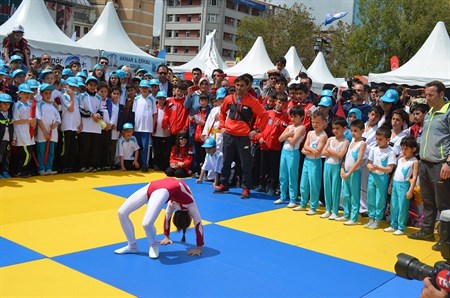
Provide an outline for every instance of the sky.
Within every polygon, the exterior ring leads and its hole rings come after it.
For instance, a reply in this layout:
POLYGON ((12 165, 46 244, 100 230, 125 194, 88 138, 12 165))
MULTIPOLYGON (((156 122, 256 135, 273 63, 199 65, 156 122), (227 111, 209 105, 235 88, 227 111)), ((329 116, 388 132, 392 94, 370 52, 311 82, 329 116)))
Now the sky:
MULTIPOLYGON (((316 19, 316 24, 324 21, 326 13, 335 12, 348 12, 349 14, 341 20, 346 21, 351 23, 353 13, 352 11, 352 7, 354 0, 305 0, 301 1, 287 0, 273 0, 269 2, 274 5, 281 5, 285 4, 289 6, 296 2, 304 3, 305 6, 313 8, 311 12, 312 16, 316 19)), ((162 16, 162 6, 163 0, 155 0, 154 25, 153 35, 156 36, 160 35, 162 16)))

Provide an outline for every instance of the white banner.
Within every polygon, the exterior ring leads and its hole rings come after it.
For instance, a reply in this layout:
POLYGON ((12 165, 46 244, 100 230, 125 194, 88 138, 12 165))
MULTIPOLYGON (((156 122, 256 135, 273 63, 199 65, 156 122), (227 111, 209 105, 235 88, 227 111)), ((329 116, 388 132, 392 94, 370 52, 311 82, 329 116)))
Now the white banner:
POLYGON ((91 70, 92 68, 95 64, 97 59, 95 58, 66 54, 58 53, 50 51, 46 51, 38 49, 35 49, 30 47, 31 53, 31 59, 35 57, 41 57, 42 54, 46 53, 50 55, 51 57, 51 62, 56 65, 59 64, 63 66, 64 67, 74 60, 78 60, 81 64, 81 68, 84 69, 91 70))
POLYGON ((107 57, 109 61, 109 66, 116 69, 120 66, 127 65, 133 70, 140 68, 144 69, 153 74, 157 72, 156 71, 158 65, 166 63, 165 60, 154 57, 150 57, 129 55, 120 54, 112 52, 103 51, 101 56, 107 57))

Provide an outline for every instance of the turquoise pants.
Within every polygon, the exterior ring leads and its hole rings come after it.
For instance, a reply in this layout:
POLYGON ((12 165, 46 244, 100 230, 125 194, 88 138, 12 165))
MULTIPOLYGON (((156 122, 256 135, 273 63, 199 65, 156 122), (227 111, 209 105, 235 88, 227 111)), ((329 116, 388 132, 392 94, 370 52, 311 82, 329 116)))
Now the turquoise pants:
POLYGON ((285 150, 283 149, 281 153, 280 164, 279 180, 280 184, 280 197, 283 201, 287 201, 288 189, 289 187, 289 194, 290 202, 295 203, 297 199, 298 193, 298 182, 300 154, 299 150, 285 150))
POLYGON ((322 163, 321 159, 310 159, 306 157, 303 165, 300 186, 301 201, 300 203, 301 207, 306 207, 309 198, 310 204, 310 208, 315 212, 318 206, 320 190, 322 181, 322 163))
POLYGON ((389 180, 389 176, 386 174, 381 174, 381 175, 370 172, 369 174, 368 183, 367 195, 368 203, 368 210, 369 218, 375 219, 379 221, 383 219, 385 211, 387 195, 387 191, 389 180))
POLYGON ((349 218, 356 223, 358 220, 360 204, 361 186, 361 170, 358 169, 348 176, 347 180, 342 180, 342 191, 344 214, 344 218, 349 218))
POLYGON ((410 181, 393 181, 390 210, 391 216, 391 227, 398 230, 405 231, 407 221, 409 214, 410 199, 406 199, 406 194, 410 187, 410 181))
POLYGON ((340 176, 340 172, 341 164, 334 164, 324 163, 324 170, 323 179, 324 189, 325 203, 326 211, 331 212, 337 215, 338 214, 340 197, 341 188, 342 180, 340 176))
POLYGON ((45 152, 47 144, 46 142, 36 142, 37 159, 38 163, 38 172, 52 170, 53 164, 55 146, 56 142, 49 141, 49 145, 48 154, 46 163, 44 163, 45 156, 45 152))

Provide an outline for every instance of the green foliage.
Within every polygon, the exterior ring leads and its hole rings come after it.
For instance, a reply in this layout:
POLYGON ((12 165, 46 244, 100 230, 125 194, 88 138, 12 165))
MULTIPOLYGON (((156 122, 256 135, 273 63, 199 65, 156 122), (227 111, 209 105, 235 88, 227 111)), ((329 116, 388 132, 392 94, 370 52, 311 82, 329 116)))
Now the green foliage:
POLYGON ((309 12, 304 5, 296 3, 290 8, 278 9, 269 16, 261 17, 247 17, 241 20, 237 33, 237 37, 238 55, 242 58, 248 53, 258 36, 262 37, 271 60, 275 61, 280 57, 284 56, 291 46, 295 46, 302 60, 307 66, 313 61, 315 54, 313 49, 314 41, 314 36, 317 35, 318 29, 313 20, 309 12))

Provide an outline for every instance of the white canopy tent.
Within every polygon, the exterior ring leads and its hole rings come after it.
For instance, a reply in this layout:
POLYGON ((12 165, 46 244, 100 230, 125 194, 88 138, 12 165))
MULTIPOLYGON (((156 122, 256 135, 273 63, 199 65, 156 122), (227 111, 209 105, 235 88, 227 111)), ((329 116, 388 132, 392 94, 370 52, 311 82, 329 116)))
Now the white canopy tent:
POLYGON ((171 67, 174 73, 181 72, 191 72, 193 68, 197 67, 201 69, 205 74, 210 75, 214 69, 220 69, 225 70, 227 67, 220 55, 215 43, 214 38, 216 31, 215 30, 206 36, 206 40, 203 46, 197 55, 191 60, 183 65, 171 67))
POLYGON ((38 49, 42 51, 50 51, 56 53, 60 53, 92 57, 97 57, 99 52, 91 47, 87 47, 78 44, 65 35, 57 26, 50 15, 43 0, 23 0, 16 11, 4 24, 0 26, 0 35, 3 38, 11 32, 14 26, 21 25, 25 28, 24 38, 27 39, 29 45, 32 49, 32 54, 34 49, 38 49))
POLYGON ((334 77, 331 73, 328 68, 322 52, 319 52, 311 65, 307 70, 308 76, 312 78, 313 84, 312 88, 315 93, 320 93, 324 84, 332 84, 339 87, 339 83, 334 77))
POLYGON ((397 69, 386 73, 377 74, 373 73, 369 73, 369 81, 376 83, 401 84, 412 86, 423 86, 431 81, 436 80, 443 82, 446 87, 450 89, 450 40, 444 22, 438 22, 425 42, 415 55, 407 62, 397 69))
POLYGON ((287 61, 286 68, 292 80, 294 80, 300 71, 305 71, 306 73, 306 69, 301 62, 296 50, 295 46, 291 46, 290 48, 284 57, 285 57, 286 61, 287 61))
POLYGON ((104 10, 91 30, 83 37, 76 44, 97 49, 102 50, 102 56, 108 56, 110 62, 110 66, 129 65, 132 69, 137 68, 143 68, 151 72, 155 72, 157 66, 164 63, 164 59, 160 59, 150 55, 143 51, 133 43, 123 28, 114 6, 113 2, 108 2, 105 6, 104 10))
POLYGON ((226 71, 228 75, 234 76, 238 76, 247 73, 251 74, 255 79, 261 79, 265 77, 267 71, 275 67, 270 59, 264 44, 262 37, 258 37, 251 49, 245 57, 238 63, 234 66, 230 68, 226 71))

